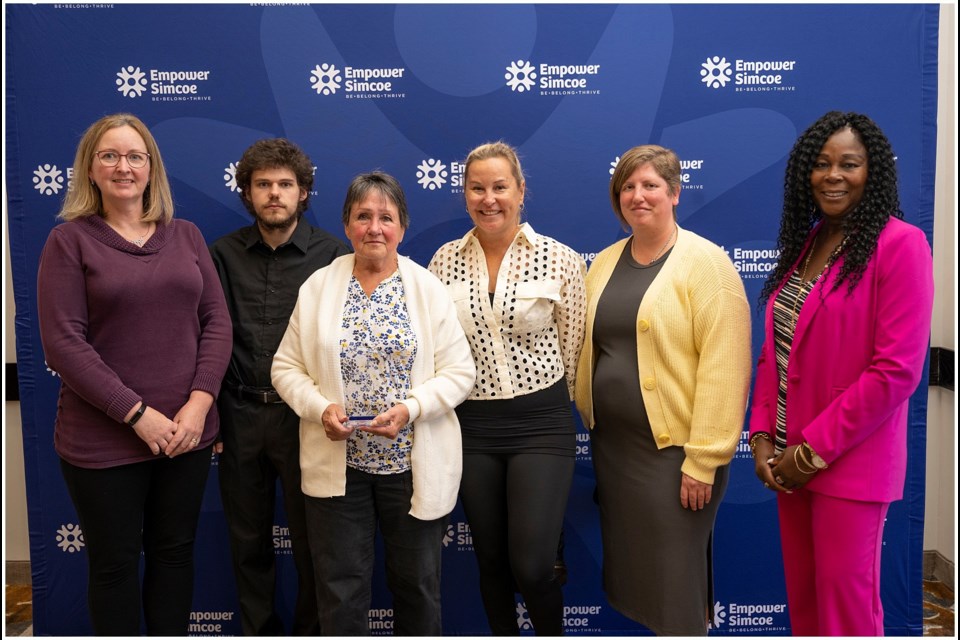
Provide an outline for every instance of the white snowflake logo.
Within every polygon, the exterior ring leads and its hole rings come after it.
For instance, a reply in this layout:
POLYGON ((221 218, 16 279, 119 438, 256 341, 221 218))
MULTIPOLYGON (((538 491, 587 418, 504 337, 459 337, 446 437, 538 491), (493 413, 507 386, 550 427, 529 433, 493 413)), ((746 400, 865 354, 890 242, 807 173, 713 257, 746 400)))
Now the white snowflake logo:
POLYGON ((447 167, 438 160, 430 159, 422 162, 418 165, 417 172, 418 183, 425 189, 435 190, 440 188, 447 182, 446 178, 448 174, 447 167))
POLYGON ((231 191, 236 192, 239 190, 236 180, 237 163, 231 163, 224 170, 224 175, 223 177, 225 184, 231 191))
POLYGON ((454 528, 452 524, 448 524, 446 531, 443 538, 442 543, 444 548, 448 547, 454 538, 454 528))
POLYGON ((534 70, 534 68, 528 61, 518 60, 516 62, 512 62, 506 69, 505 77, 507 84, 513 91, 522 92, 529 90, 534 86, 537 75, 534 70))
POLYGON ((72 524, 63 524, 57 531, 56 539, 59 547, 66 552, 73 553, 79 551, 85 544, 82 531, 78 525, 72 524))
POLYGON ((717 88, 724 87, 732 76, 731 65, 725 58, 719 56, 707 57, 706 62, 701 65, 701 81, 711 88, 717 88))
POLYGON ((134 98, 140 96, 146 91, 147 85, 146 74, 138 67, 129 66, 121 68, 117 75, 116 83, 119 91, 126 97, 134 98))
POLYGON ((713 615, 712 619, 708 622, 708 628, 713 629, 719 628, 719 627, 724 621, 726 615, 724 606, 718 601, 715 603, 713 615))
POLYGON ((616 168, 619 163, 620 159, 620 156, 618 156, 610 163, 610 167, 609 172, 612 177, 614 173, 616 168))
POLYGON ((518 603, 516 606, 517 620, 518 628, 521 630, 532 630, 533 628, 529 615, 524 603, 518 603))
POLYGON ((318 94, 329 95, 333 94, 341 87, 340 82, 341 79, 340 72, 335 65, 324 63, 325 64, 315 66, 311 73, 311 87, 315 89, 318 94))
POLYGON ((44 164, 39 166, 34 172, 33 182, 34 188, 44 195, 50 195, 57 194, 63 186, 63 172, 58 169, 56 165, 44 164))

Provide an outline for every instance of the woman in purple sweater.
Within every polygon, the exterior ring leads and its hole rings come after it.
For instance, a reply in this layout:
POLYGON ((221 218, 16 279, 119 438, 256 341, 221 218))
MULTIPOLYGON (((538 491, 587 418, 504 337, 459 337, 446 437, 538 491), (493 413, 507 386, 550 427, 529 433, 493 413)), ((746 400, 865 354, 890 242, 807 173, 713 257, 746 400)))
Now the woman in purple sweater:
POLYGON ((194 538, 218 422, 215 401, 232 349, 231 325, 218 277, 200 231, 191 223, 173 219, 172 196, 158 147, 143 122, 129 114, 117 114, 101 118, 86 131, 76 153, 73 182, 59 216, 67 222, 52 229, 40 259, 38 278, 38 315, 45 358, 62 379, 54 439, 63 474, 83 531, 89 563, 88 604, 95 635, 140 635, 142 610, 149 635, 187 635, 192 599, 194 538), (141 550, 145 561, 142 589, 139 572, 141 550))

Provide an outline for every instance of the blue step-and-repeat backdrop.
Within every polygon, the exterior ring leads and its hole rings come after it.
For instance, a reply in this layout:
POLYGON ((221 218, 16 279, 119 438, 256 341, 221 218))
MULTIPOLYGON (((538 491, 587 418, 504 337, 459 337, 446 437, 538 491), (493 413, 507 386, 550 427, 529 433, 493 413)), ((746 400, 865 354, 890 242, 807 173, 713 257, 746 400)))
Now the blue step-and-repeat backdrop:
MULTIPOLYGON (((309 221, 336 232, 346 185, 355 174, 378 167, 398 177, 408 193, 412 224, 400 251, 424 265, 443 242, 462 235, 471 225, 463 205, 463 158, 470 147, 500 137, 519 147, 528 177, 527 215, 536 229, 571 246, 587 259, 624 235, 608 205, 608 181, 621 152, 637 144, 656 143, 675 149, 683 161, 683 188, 678 213, 680 224, 724 246, 740 272, 753 305, 774 263, 786 155, 800 132, 829 109, 869 113, 887 133, 899 158, 901 200, 908 220, 932 235, 936 120, 938 7, 934 5, 296 5, 257 3, 248 5, 6 5, 6 191, 17 315, 16 328, 26 464, 35 634, 73 635, 90 633, 85 601, 86 558, 82 533, 63 483, 52 444, 58 380, 45 366, 37 328, 35 294, 38 256, 72 178, 70 167, 79 137, 88 125, 104 114, 128 110, 143 118, 157 138, 172 180, 178 215, 197 223, 209 242, 250 221, 236 193, 234 170, 243 150, 258 138, 284 136, 302 145, 317 167, 309 221)), ((717 521, 713 634, 789 634, 774 497, 755 480, 745 433, 732 465, 731 482, 717 521)), ((907 496, 890 509, 885 535, 882 580, 888 634, 920 635, 926 393, 924 382, 912 402, 907 496)), ((601 586, 601 548, 588 434, 580 426, 576 473, 565 524, 569 582, 565 588, 565 623, 568 633, 619 635, 648 633, 607 605, 601 586)), ((199 528, 196 590, 191 635, 239 634, 240 622, 216 474, 211 474, 199 528)), ((486 633, 469 528, 459 507, 453 512, 444 545, 443 630, 450 635, 486 633)), ((278 511, 274 532, 281 584, 280 605, 289 617, 295 585, 285 517, 278 511)), ((373 634, 392 633, 390 594, 378 587, 369 619, 373 634)), ((752 337, 755 357, 763 336, 758 308, 752 337)), ((517 624, 531 630, 525 607, 517 602, 517 624)))

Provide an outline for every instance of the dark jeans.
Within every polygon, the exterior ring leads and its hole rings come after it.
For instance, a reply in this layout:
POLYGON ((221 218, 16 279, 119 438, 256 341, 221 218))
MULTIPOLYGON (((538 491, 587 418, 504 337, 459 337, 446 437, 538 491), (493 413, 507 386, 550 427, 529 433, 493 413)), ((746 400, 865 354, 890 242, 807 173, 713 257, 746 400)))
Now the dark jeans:
POLYGON ((562 591, 554 570, 562 524, 575 464, 575 457, 529 453, 507 454, 473 454, 465 454, 460 496, 471 531, 480 574, 480 590, 491 631, 495 635, 519 635, 514 592, 519 589, 537 635, 559 635, 563 634, 562 591))
POLYGON ((307 537, 299 458, 299 417, 285 404, 252 403, 238 397, 234 389, 224 388, 218 403, 224 448, 219 464, 221 498, 230 535, 233 567, 237 585, 243 633, 249 636, 278 636, 287 635, 276 607, 276 567, 273 537, 277 481, 281 484, 294 564, 298 575, 298 590, 291 635, 319 635, 319 626, 316 605, 316 586, 307 537))
POLYGON ((306 497, 306 516, 317 580, 317 597, 322 633, 326 635, 369 636, 369 616, 376 533, 378 525, 384 540, 387 584, 393 596, 394 635, 421 636, 438 636, 442 634, 440 599, 441 553, 448 517, 430 521, 418 520, 409 514, 413 489, 411 472, 391 475, 370 474, 347 467, 345 496, 327 498, 306 497))
POLYGON ((94 634, 100 636, 136 636, 141 634, 141 597, 147 635, 182 636, 187 634, 192 603, 194 574, 193 554, 196 530, 211 458, 211 447, 170 458, 161 457, 155 460, 102 469, 80 468, 61 460, 61 469, 79 519, 89 563, 88 604, 94 634), (139 567, 142 549, 145 566, 141 590, 139 567))

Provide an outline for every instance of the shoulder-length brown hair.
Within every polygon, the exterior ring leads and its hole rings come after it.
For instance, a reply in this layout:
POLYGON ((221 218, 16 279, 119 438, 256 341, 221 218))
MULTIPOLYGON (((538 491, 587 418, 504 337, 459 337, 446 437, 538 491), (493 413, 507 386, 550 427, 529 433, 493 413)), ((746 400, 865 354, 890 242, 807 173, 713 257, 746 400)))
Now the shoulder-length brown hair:
POLYGON ((99 190, 90 180, 90 172, 99 141, 108 130, 124 126, 131 126, 143 138, 149 157, 149 182, 143 193, 143 221, 154 221, 166 224, 173 218, 174 209, 171 189, 159 149, 154 138, 144 123, 133 114, 120 113, 105 116, 91 125, 83 135, 78 146, 73 166, 72 186, 67 193, 59 217, 65 220, 103 214, 103 201, 99 190))

